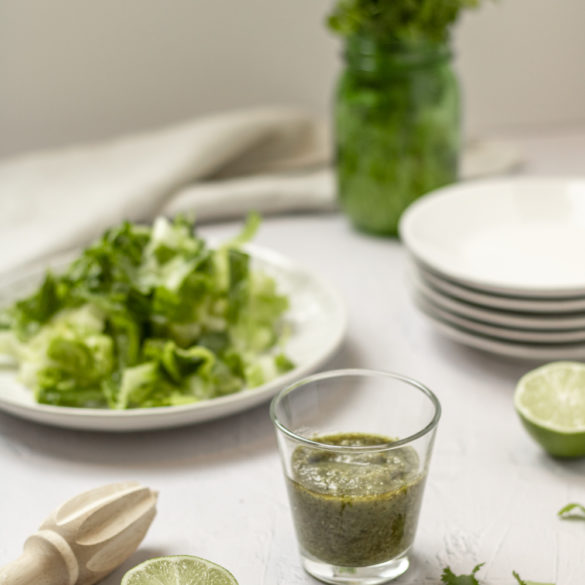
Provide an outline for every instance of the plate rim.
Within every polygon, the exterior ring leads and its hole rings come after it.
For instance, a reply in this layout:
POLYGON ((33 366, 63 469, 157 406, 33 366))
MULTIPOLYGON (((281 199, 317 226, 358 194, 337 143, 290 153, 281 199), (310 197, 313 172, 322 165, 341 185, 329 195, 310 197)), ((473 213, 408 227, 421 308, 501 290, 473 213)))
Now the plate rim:
POLYGON ((451 278, 443 275, 412 258, 415 269, 428 284, 442 293, 459 300, 491 309, 524 313, 557 313, 561 314, 568 313, 585 312, 585 296, 563 297, 548 297, 537 300, 533 297, 523 297, 506 295, 479 290, 455 281, 451 278))
POLYGON ((516 359, 522 359, 534 361, 547 361, 567 359, 585 359, 585 343, 579 344, 565 344, 575 351, 563 350, 557 346, 553 347, 545 344, 539 344, 533 345, 494 339, 471 333, 430 315, 425 315, 432 327, 447 337, 463 345, 494 355, 498 355, 516 359))
MULTIPOLYGON (((338 290, 314 272, 305 268, 288 257, 272 249, 254 244, 242 246, 254 258, 277 266, 282 269, 304 275, 331 300, 335 310, 337 325, 328 343, 319 354, 307 362, 256 388, 244 389, 236 393, 191 404, 183 405, 122 410, 67 407, 34 403, 29 404, 8 399, 2 395, 0 386, 0 411, 36 422, 67 429, 108 432, 134 432, 179 427, 217 419, 247 410, 269 399, 281 388, 313 372, 334 355, 345 338, 348 326, 348 311, 346 302, 338 290)), ((41 276, 48 267, 47 263, 40 263, 14 278, 0 278, 0 289, 35 276, 41 276)), ((54 263, 69 261, 76 255, 70 251, 53 258, 54 263)))
POLYGON ((504 342, 549 345, 581 343, 585 345, 585 328, 570 330, 532 330, 494 325, 457 314, 440 307, 421 294, 414 294, 413 299, 418 309, 426 316, 440 320, 454 327, 460 327, 475 335, 483 336, 504 342), (561 337, 575 335, 574 340, 561 337), (558 339, 553 339, 556 335, 558 339))
POLYGON ((572 330, 585 328, 585 312, 580 312, 580 320, 576 326, 566 327, 571 321, 568 314, 564 315, 560 314, 548 318, 541 314, 534 315, 527 313, 519 313, 508 310, 508 315, 493 308, 477 306, 472 303, 451 297, 433 288, 410 273, 408 277, 410 288, 416 292, 421 294, 440 307, 462 316, 480 321, 490 320, 505 327, 514 327, 529 330, 572 330), (564 323, 559 324, 559 318, 564 323))

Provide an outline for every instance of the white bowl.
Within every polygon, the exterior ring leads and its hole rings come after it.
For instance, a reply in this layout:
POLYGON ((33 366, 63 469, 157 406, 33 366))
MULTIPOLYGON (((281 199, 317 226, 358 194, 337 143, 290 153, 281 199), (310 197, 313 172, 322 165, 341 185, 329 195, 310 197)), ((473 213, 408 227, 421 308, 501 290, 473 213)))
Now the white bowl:
POLYGON ((446 277, 475 288, 496 293, 538 298, 579 296, 585 294, 585 179, 573 178, 552 178, 520 177, 461 183, 441 189, 422 197, 411 205, 402 216, 399 229, 404 244, 419 262, 446 277))

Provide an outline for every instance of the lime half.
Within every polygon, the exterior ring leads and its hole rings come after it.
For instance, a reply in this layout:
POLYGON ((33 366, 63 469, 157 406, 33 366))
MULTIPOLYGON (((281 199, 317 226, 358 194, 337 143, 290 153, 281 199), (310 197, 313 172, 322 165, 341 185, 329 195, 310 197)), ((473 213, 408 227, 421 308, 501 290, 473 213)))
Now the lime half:
POLYGON ((177 555, 149 559, 128 571, 122 578, 121 585, 238 585, 237 581, 228 570, 212 562, 195 556, 177 555))
POLYGON ((529 372, 520 379, 515 391, 514 404, 523 424, 532 437, 551 455, 559 457, 576 457, 585 456, 585 364, 573 362, 553 362, 529 372))

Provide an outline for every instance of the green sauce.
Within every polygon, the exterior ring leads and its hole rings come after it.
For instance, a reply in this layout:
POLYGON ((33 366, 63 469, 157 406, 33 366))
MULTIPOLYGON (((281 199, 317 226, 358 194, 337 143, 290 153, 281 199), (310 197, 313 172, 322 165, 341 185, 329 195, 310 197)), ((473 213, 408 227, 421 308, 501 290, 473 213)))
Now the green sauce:
MULTIPOLYGON (((373 565, 393 559, 406 552, 413 542, 420 508, 425 474, 419 470, 419 458, 413 447, 401 447, 394 450, 354 453, 350 451, 333 452, 311 447, 297 447, 292 456, 292 478, 286 481, 299 542, 305 554, 320 561, 343 567, 360 567, 373 565)), ((315 437, 316 441, 333 445, 362 446, 392 442, 387 437, 356 433, 315 437)))

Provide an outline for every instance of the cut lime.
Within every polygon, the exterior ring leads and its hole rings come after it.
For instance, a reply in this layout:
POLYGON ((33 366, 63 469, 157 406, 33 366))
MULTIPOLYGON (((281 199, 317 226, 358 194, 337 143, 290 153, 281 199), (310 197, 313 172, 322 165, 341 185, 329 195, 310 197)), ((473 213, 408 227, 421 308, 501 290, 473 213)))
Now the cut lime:
POLYGON ((149 559, 129 570, 122 578, 121 585, 238 585, 237 581, 228 570, 212 562, 198 557, 185 555, 176 555, 149 559))
POLYGON ((532 437, 551 455, 561 457, 576 457, 585 456, 585 364, 573 362, 555 362, 543 366, 527 373, 520 379, 516 388, 514 399, 515 408, 523 424, 532 437))

